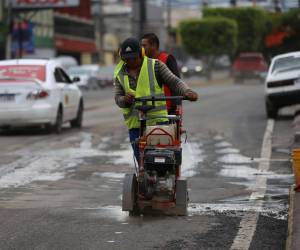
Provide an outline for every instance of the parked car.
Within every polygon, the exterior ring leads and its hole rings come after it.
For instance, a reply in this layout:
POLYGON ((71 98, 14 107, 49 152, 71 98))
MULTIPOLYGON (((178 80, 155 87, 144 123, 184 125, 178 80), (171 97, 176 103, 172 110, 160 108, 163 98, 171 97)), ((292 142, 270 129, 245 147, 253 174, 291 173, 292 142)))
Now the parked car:
POLYGON ((242 83, 246 79, 257 79, 261 82, 263 83, 265 79, 268 69, 268 65, 266 61, 261 53, 251 52, 247 52, 249 53, 242 53, 234 60, 232 68, 232 75, 234 79, 235 83, 242 83))
POLYGON ((86 90, 90 90, 92 89, 94 90, 99 88, 103 88, 106 86, 106 82, 101 78, 102 72, 102 70, 100 66, 96 64, 86 64, 88 65, 83 65, 71 67, 68 70, 69 75, 74 78, 75 77, 79 77, 80 80, 76 84, 81 88, 86 90))
POLYGON ((50 132, 60 133, 62 129, 62 124, 69 121, 72 127, 80 128, 82 126, 83 110, 83 99, 82 94, 78 87, 69 77, 62 68, 62 65, 54 59, 18 59, 16 60, 6 60, 0 61, 0 127, 5 128, 13 126, 40 125, 44 127, 50 132))
POLYGON ((216 70, 225 70, 230 69, 231 65, 231 62, 229 56, 225 55, 221 56, 220 56, 215 59, 213 67, 216 70))
POLYGON ((282 54, 277 56, 272 59, 271 63, 265 83, 265 102, 267 117, 270 118, 275 118, 277 115, 280 108, 296 104, 300 104, 300 52, 295 52, 282 54))
POLYGON ((66 55, 63 55, 59 56, 53 59, 55 60, 59 63, 60 63, 64 70, 66 70, 70 67, 77 66, 78 64, 78 63, 74 57, 66 55))
POLYGON ((104 66, 100 67, 100 70, 98 76, 99 81, 101 82, 103 86, 108 87, 109 87, 113 86, 113 82, 114 70, 116 66, 117 65, 110 65, 108 66, 104 66))
POLYGON ((201 60, 191 58, 185 62, 181 64, 181 73, 183 77, 198 76, 202 73, 203 69, 203 64, 201 60))

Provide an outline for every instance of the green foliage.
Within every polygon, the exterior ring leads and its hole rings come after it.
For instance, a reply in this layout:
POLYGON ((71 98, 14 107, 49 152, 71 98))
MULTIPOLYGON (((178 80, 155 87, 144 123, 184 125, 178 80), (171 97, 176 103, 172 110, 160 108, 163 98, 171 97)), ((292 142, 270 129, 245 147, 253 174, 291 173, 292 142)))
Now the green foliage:
POLYGON ((291 34, 288 38, 287 37, 284 41, 283 45, 286 50, 287 51, 300 50, 300 9, 294 9, 283 14, 281 20, 281 27, 285 30, 292 33, 291 34))
POLYGON ((264 51, 269 57, 275 56, 275 55, 288 52, 300 50, 300 9, 292 9, 287 12, 281 13, 271 13, 269 14, 271 18, 272 22, 272 26, 270 27, 268 35, 276 34, 276 32, 281 32, 289 34, 287 37, 284 37, 282 43, 268 48, 266 47, 264 51))
POLYGON ((235 20, 238 26, 238 45, 237 52, 250 51, 261 51, 264 45, 264 38, 267 33, 272 25, 271 19, 263 9, 257 8, 238 8, 205 8, 203 13, 205 17, 225 17, 230 19, 235 20))
POLYGON ((197 57, 204 56, 202 55, 211 56, 215 56, 225 54, 230 54, 234 53, 237 45, 237 26, 235 21, 225 18, 219 17, 221 18, 208 18, 188 20, 181 22, 179 26, 179 30, 184 48, 191 54, 197 57))

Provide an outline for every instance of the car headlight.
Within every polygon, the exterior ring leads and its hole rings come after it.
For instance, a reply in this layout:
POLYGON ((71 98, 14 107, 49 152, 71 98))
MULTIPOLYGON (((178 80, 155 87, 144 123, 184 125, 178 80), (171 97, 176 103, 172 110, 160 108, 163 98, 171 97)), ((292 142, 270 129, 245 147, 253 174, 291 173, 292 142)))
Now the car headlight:
POLYGON ((188 70, 189 69, 185 66, 181 68, 181 72, 184 73, 186 73, 188 70))
POLYGON ((202 69, 202 67, 200 66, 196 66, 195 69, 196 72, 200 72, 202 69))

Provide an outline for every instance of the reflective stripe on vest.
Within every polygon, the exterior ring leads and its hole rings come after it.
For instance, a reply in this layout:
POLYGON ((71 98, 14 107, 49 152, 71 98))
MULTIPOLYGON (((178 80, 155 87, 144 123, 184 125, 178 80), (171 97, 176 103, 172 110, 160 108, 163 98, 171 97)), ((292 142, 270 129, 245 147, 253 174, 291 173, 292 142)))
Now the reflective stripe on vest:
MULTIPOLYGON (((122 69, 124 62, 118 64, 118 67, 116 67, 117 72, 115 71, 117 78, 121 84, 126 94, 129 92, 134 94, 136 98, 143 97, 163 97, 164 93, 163 89, 158 85, 154 72, 154 68, 155 60, 149 58, 145 56, 143 62, 139 75, 137 82, 136 90, 131 89, 130 87, 128 75, 123 73, 125 72, 122 69)), ((138 117, 138 111, 133 107, 141 105, 141 103, 136 103, 130 108, 123 108, 123 114, 125 122, 129 129, 134 128, 140 128, 140 123, 138 117)), ((156 116, 166 116, 167 114, 166 101, 156 101, 155 104, 155 108, 146 113, 147 115, 156 116)), ((166 118, 156 118, 147 121, 147 125, 154 125, 158 122, 165 122, 169 120, 166 118)), ((147 105, 152 105, 152 103, 148 101, 147 105)))

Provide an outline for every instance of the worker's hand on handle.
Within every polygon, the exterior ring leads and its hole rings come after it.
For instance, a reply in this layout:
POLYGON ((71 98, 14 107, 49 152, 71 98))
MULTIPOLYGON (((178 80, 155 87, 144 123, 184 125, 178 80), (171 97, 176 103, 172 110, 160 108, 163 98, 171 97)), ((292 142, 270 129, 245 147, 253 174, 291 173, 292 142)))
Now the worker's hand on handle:
POLYGON ((135 99, 133 98, 135 98, 134 94, 133 94, 129 92, 124 96, 125 103, 126 102, 128 104, 133 104, 135 99))
POLYGON ((188 90, 184 93, 184 97, 190 101, 197 101, 198 98, 198 94, 194 91, 192 90, 188 90))

